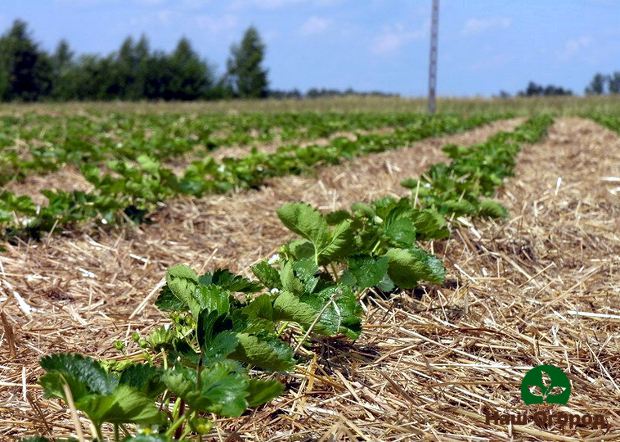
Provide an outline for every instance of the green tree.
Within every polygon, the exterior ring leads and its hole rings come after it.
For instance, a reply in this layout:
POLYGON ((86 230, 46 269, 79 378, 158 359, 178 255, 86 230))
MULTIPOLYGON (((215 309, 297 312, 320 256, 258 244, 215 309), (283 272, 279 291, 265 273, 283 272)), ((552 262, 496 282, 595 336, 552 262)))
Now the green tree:
POLYGON ((145 72, 149 56, 149 44, 147 39, 143 34, 137 43, 131 37, 127 37, 122 44, 117 54, 115 66, 117 78, 119 98, 133 100, 144 98, 144 93, 146 72, 145 72))
POLYGON ((178 43, 174 51, 170 56, 168 62, 171 75, 170 83, 165 95, 164 99, 187 100, 191 100, 205 97, 214 80, 211 67, 199 57, 192 47, 188 39, 182 38, 178 43))
POLYGON ((608 77, 608 85, 609 93, 614 94, 620 94, 620 71, 616 71, 608 77))
POLYGON ((0 39, 0 70, 5 71, 0 79, 0 91, 4 100, 13 100, 34 101, 49 94, 52 87, 52 65, 48 56, 40 50, 38 45, 31 37, 26 23, 20 20, 15 20, 10 28, 0 39))
POLYGON ((63 39, 59 43, 55 51, 51 56, 50 60, 52 68, 52 98, 59 100, 69 100, 74 98, 74 85, 73 78, 75 73, 74 54, 71 50, 67 41, 63 39))
POLYGON ((116 74, 116 62, 114 57, 110 56, 102 58, 94 55, 83 55, 79 60, 72 78, 74 82, 75 92, 75 98, 79 100, 110 100, 119 96, 119 89, 116 74))
POLYGON ((267 70, 262 67, 262 63, 265 55, 265 46, 260 37, 256 28, 253 26, 247 29, 239 45, 233 45, 231 48, 231 54, 227 64, 227 74, 228 80, 236 96, 244 98, 255 98, 266 97, 268 93, 268 85, 267 70))
POLYGON ((596 73, 588 86, 585 90, 586 95, 601 95, 605 93, 605 85, 607 81, 607 78, 604 74, 596 73))

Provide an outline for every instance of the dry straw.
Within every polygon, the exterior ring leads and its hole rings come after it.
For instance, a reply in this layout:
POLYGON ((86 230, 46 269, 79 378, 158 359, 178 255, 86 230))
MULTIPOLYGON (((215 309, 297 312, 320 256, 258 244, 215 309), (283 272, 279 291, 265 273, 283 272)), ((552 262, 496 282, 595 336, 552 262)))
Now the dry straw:
MULTIPOLYGON (((620 348, 618 295, 620 290, 620 202, 611 189, 618 184, 600 178, 620 176, 620 138, 587 120, 558 118, 546 141, 523 149, 515 178, 508 181, 499 196, 512 215, 507 222, 480 221, 459 227, 449 240, 428 245, 447 262, 450 282, 443 287, 430 287, 385 298, 369 292, 363 299, 366 315, 364 333, 355 344, 340 339, 315 342, 316 357, 303 361, 292 375, 283 378, 289 386, 286 395, 240 419, 221 419, 212 435, 215 440, 471 440, 620 440, 620 348), (483 410, 523 410, 518 385, 527 369, 542 362, 562 367, 571 378, 573 394, 564 412, 605 414, 611 426, 609 430, 544 428, 531 424, 524 426, 486 425, 483 410)), ((316 177, 287 177, 274 180, 262 190, 196 200, 178 199, 156 214, 155 224, 101 231, 90 228, 65 232, 36 243, 19 243, 0 256, 4 279, 36 310, 28 318, 4 286, 0 364, 0 440, 7 440, 28 434, 76 435, 70 411, 56 402, 44 400, 36 383, 40 355, 61 351, 78 351, 97 357, 119 357, 112 344, 118 339, 129 342, 132 329, 146 332, 163 321, 149 298, 168 265, 185 262, 200 270, 224 266, 244 272, 253 261, 273 253, 285 234, 273 212, 284 201, 303 199, 327 210, 342 207, 356 201, 405 191, 398 186, 400 179, 421 173, 431 163, 442 159, 440 147, 444 142, 476 143, 494 132, 515 127, 517 120, 497 123, 462 134, 417 143, 413 148, 373 155, 318 171, 316 177)))

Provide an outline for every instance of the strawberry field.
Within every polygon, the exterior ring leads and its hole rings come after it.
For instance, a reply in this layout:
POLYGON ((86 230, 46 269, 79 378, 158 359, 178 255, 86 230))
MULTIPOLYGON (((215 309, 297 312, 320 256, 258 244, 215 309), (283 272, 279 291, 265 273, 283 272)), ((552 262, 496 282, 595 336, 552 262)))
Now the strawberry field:
MULTIPOLYGON (((0 436, 1 440, 158 441, 189 440, 523 440, 614 440, 620 437, 618 334, 620 279, 620 114, 606 107, 582 113, 466 106, 431 117, 405 106, 386 109, 290 109, 267 112, 160 109, 154 105, 132 110, 84 108, 7 110, 0 115, 0 291, 2 330, 0 337, 0 436), (488 422, 487 413, 522 413, 518 384, 529 369, 542 363, 561 367, 572 382, 572 400, 558 412, 604 415, 605 426, 488 422)), ((531 411, 550 410, 546 403, 531 411)))

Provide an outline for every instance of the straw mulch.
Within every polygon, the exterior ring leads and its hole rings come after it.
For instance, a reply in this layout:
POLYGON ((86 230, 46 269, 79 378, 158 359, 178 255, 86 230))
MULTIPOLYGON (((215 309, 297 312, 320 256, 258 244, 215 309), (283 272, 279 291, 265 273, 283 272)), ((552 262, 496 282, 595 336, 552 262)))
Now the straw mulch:
MULTIPOLYGON (((618 333, 620 313, 614 302, 620 288, 620 205, 613 180, 600 181, 602 177, 620 177, 620 138, 591 122, 579 119, 559 119, 545 142, 525 148, 521 155, 516 177, 506 183, 500 197, 513 216, 506 222, 476 221, 475 225, 460 227, 450 240, 428 245, 448 262, 450 284, 384 298, 369 294, 364 300, 367 312, 363 336, 355 344, 330 340, 315 344, 318 357, 299 366, 296 374, 287 377, 288 394, 245 418, 220 421, 216 437, 222 440, 403 440, 420 439, 465 440, 484 439, 581 440, 587 437, 620 440, 618 333), (605 413, 611 426, 609 430, 541 428, 532 424, 524 427, 484 424, 483 409, 524 411, 519 395, 519 383, 527 368, 544 362, 566 369, 574 390, 566 410, 575 413, 605 413)), ((445 142, 475 143, 495 131, 514 127, 516 121, 498 123, 465 134, 419 143, 414 148, 361 158, 344 165, 322 169, 315 178, 289 177, 276 180, 260 191, 197 200, 176 200, 156 215, 154 225, 118 228, 108 232, 86 229, 51 237, 38 244, 13 245, 0 258, 5 293, 2 344, 0 348, 0 440, 36 433, 71 434, 74 430, 65 408, 42 398, 36 385, 38 357, 55 351, 78 351, 95 356, 115 356, 114 340, 128 339, 131 329, 147 330, 163 320, 148 296, 170 264, 185 262, 200 270, 224 266, 243 272, 254 261, 271 253, 286 234, 272 213, 280 203, 301 198, 328 210, 401 190, 397 184, 403 178, 421 173, 429 164, 442 159, 438 146, 445 142), (37 311, 20 310, 7 282, 37 311)))

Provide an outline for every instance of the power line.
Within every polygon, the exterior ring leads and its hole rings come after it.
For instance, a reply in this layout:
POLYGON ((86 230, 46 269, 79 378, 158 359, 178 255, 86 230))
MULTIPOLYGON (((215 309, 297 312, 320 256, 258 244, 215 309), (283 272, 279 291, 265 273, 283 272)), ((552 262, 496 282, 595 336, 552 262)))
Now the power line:
POLYGON ((428 110, 430 114, 434 114, 436 110, 436 93, 437 71, 438 38, 439 5, 439 0, 432 0, 432 8, 430 44, 429 74, 428 95, 428 110))

